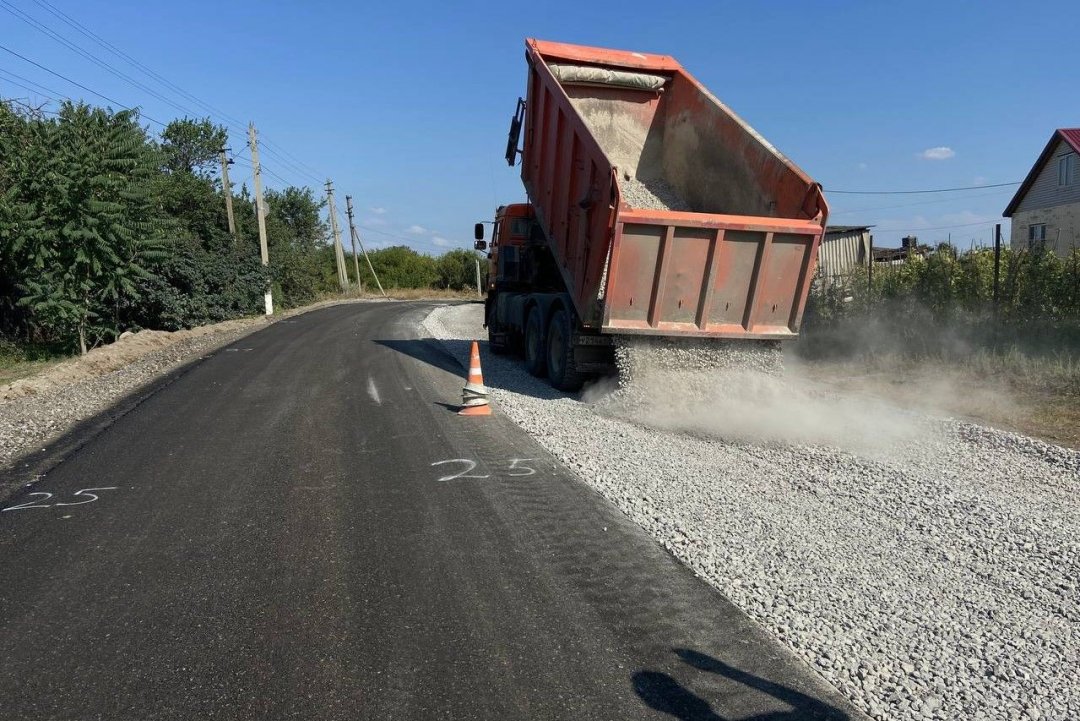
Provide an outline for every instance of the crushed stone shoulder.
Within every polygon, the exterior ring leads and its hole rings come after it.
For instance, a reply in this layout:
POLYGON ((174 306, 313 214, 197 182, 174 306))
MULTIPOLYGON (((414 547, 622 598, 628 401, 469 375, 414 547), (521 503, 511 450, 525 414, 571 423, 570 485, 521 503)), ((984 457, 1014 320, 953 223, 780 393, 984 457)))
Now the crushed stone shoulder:
MULTIPOLYGON (((527 373, 516 359, 491 355, 481 343, 485 377, 496 406, 696 572, 765 627, 873 719, 1080 719, 1080 714, 1080 504, 1080 452, 961 421, 917 415, 853 400, 822 398, 809 391, 786 400, 781 413, 761 416, 752 382, 713 397, 708 404, 684 402, 676 421, 663 413, 672 406, 668 392, 637 397, 636 407, 605 401, 613 395, 588 386, 579 397, 560 393, 527 373), (758 441, 737 432, 746 429, 775 432, 758 441)), ((482 336, 481 315, 475 307, 436 308, 424 325, 460 362, 467 363, 468 341, 482 336)))

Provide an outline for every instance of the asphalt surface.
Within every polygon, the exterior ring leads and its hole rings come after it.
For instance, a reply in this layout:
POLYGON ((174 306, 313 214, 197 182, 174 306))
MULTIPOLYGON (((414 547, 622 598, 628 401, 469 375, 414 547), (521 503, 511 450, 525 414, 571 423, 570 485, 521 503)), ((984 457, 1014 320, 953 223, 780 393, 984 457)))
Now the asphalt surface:
POLYGON ((340 305, 277 323, 204 359, 88 440, 36 483, 0 503, 0 578, 0 719, 743 719, 861 718, 830 687, 503 417, 461 418, 453 413, 463 382, 461 368, 434 341, 417 338, 430 303, 340 305))

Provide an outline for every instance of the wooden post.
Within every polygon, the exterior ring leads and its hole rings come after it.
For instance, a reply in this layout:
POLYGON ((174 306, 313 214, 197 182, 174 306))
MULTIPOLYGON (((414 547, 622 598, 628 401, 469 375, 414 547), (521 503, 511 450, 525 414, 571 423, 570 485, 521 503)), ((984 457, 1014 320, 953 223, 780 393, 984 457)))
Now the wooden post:
POLYGON ((332 181, 328 179, 325 185, 326 189, 329 209, 330 222, 333 238, 335 257, 340 287, 343 292, 348 290, 348 279, 345 264, 339 226, 337 220, 336 207, 334 201, 332 181))
POLYGON ((869 237, 868 270, 868 301, 872 295, 873 270, 874 263, 873 240, 872 233, 869 237))
POLYGON ((354 270, 359 293, 363 293, 363 288, 359 273, 357 245, 357 237, 354 222, 354 214, 352 202, 352 196, 346 194, 347 208, 347 215, 349 223, 351 244, 354 262, 354 270))
POLYGON ((228 166, 234 162, 227 157, 225 149, 220 150, 220 156, 222 180, 227 216, 228 227, 229 233, 235 237, 236 233, 234 214, 232 201, 231 188, 228 172, 228 166))
POLYGON ((388 297, 376 273, 360 237, 353 222, 351 211, 351 201, 350 196, 347 196, 347 201, 349 208, 350 231, 353 242, 359 245, 361 253, 363 253, 366 262, 375 280, 380 292, 384 297, 388 297))
MULTIPOLYGON (((257 133, 254 123, 249 123, 249 146, 251 151, 253 168, 253 180, 255 196, 255 207, 259 234, 261 259, 263 267, 268 266, 269 261, 261 178, 261 172, 258 152, 257 133)), ((273 315, 273 305, 271 285, 269 279, 264 293, 265 312, 267 316, 273 315)))

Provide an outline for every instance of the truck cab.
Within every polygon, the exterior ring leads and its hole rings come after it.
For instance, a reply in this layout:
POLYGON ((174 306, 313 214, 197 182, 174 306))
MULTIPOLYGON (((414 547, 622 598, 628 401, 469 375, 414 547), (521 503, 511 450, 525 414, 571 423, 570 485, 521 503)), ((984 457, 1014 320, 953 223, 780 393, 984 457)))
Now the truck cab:
POLYGON ((474 249, 488 252, 489 268, 485 315, 490 350, 495 353, 523 352, 527 369, 535 375, 547 375, 554 386, 562 390, 578 390, 588 373, 608 372, 612 366, 610 339, 581 334, 573 305, 533 206, 527 203, 500 206, 496 211, 490 244, 484 238, 485 223, 476 223, 474 249))
POLYGON ((489 262, 488 283, 488 291, 493 290, 497 287, 504 288, 523 282, 521 262, 523 251, 535 224, 535 216, 532 206, 526 203, 499 206, 496 211, 490 244, 484 240, 484 223, 476 223, 474 235, 475 239, 474 247, 478 250, 486 250, 489 262))

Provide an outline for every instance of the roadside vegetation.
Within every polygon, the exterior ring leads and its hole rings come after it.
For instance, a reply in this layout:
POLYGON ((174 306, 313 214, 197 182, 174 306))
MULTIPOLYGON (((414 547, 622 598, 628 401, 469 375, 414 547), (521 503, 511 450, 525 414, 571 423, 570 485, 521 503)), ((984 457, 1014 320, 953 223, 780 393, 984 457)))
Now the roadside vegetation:
POLYGON ((820 379, 880 392, 915 405, 932 406, 1080 447, 1080 249, 1063 258, 1051 252, 1002 250, 997 302, 994 298, 994 258, 992 249, 975 249, 961 253, 945 243, 925 257, 914 257, 902 265, 876 267, 870 284, 863 268, 843 282, 817 285, 811 295, 797 352, 808 363, 807 370, 820 379))
MULTIPOLYGON (((206 120, 181 119, 171 122, 157 135, 149 133, 135 111, 115 111, 67 102, 51 115, 0 101, 0 377, 16 378, 53 359, 111 342, 124 330, 177 330, 259 313, 266 282, 272 283, 276 307, 293 308, 340 293, 328 228, 322 219, 324 203, 310 187, 289 187, 265 192, 270 267, 261 266, 253 198, 244 184, 233 195, 237 233, 229 234, 218 168, 218 152, 228 142, 225 129, 206 120)), ((401 246, 372 251, 371 262, 388 292, 401 288, 462 292, 475 287, 475 252, 455 248, 437 259, 401 246)), ((365 290, 376 288, 369 269, 360 262, 365 290)))

